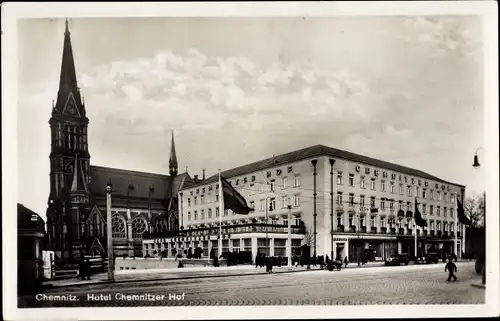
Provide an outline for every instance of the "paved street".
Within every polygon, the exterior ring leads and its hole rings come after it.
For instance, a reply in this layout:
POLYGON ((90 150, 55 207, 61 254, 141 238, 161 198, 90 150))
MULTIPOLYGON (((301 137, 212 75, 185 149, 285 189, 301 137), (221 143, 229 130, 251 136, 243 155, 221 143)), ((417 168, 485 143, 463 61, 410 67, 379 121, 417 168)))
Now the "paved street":
POLYGON ((331 272, 323 270, 292 273, 234 276, 218 278, 180 279, 125 283, 84 285, 73 287, 63 287, 47 290, 44 294, 48 296, 72 295, 78 301, 37 301, 31 297, 24 297, 19 300, 20 307, 64 307, 167 306, 253 305, 340 305, 397 304, 484 304, 484 290, 470 285, 481 278, 474 273, 473 263, 458 263, 458 282, 446 282, 447 275, 444 271, 444 264, 416 266, 386 267, 377 267, 362 269, 349 269, 338 272, 331 272), (121 296, 132 295, 144 295, 142 298, 132 297, 126 300, 116 300, 117 295, 121 296), (96 300, 89 300, 89 295, 96 300))

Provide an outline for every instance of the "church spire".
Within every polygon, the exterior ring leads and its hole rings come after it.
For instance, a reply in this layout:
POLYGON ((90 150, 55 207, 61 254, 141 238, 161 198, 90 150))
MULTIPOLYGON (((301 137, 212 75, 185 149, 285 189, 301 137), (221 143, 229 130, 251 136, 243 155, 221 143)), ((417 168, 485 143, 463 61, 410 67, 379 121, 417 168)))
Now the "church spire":
POLYGON ((169 163, 170 175, 173 176, 177 175, 178 170, 178 166, 176 154, 174 139, 174 134, 172 129, 171 148, 169 163))
POLYGON ((83 172, 83 170, 81 167, 81 162, 78 161, 78 155, 75 155, 74 164, 73 174, 73 178, 70 192, 74 193, 79 192, 83 192, 88 193, 88 189, 83 172))
POLYGON ((69 23, 66 18, 65 24, 64 41, 61 66, 59 88, 57 100, 54 109, 64 114, 64 112, 68 104, 73 104, 76 105, 70 109, 76 109, 72 115, 83 117, 85 114, 77 82, 76 72, 74 59, 69 28, 69 23), (70 99, 72 95, 72 99, 70 99))

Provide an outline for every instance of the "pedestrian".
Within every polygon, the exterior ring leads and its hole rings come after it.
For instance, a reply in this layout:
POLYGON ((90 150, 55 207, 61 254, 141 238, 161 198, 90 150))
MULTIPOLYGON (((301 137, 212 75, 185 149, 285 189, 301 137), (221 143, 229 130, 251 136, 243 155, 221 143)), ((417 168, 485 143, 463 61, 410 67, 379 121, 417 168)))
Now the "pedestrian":
POLYGON ((449 271, 448 272, 449 274, 447 281, 448 283, 453 277, 454 281, 457 281, 457 278, 454 273, 457 272, 457 267, 453 262, 451 257, 445 267, 445 272, 449 271))
POLYGON ((344 260, 345 267, 343 268, 346 268, 348 264, 348 260, 347 255, 344 259, 344 260))
POLYGON ((271 258, 270 257, 265 261, 267 261, 266 270, 267 273, 272 273, 272 269, 273 265, 272 263, 273 263, 271 258))

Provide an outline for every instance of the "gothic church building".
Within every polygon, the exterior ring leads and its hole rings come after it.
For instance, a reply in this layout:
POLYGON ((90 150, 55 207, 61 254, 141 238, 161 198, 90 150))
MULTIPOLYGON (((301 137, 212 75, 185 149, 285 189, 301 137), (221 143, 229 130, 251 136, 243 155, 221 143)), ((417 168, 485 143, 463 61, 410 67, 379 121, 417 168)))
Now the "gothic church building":
POLYGON ((148 173, 91 165, 87 131, 89 123, 86 113, 85 104, 78 87, 69 29, 66 21, 60 80, 57 101, 53 104, 52 113, 49 123, 51 132, 50 175, 50 190, 47 213, 47 230, 49 241, 49 249, 55 251, 56 261, 63 263, 69 263, 79 259, 83 255, 106 255, 106 187, 110 182, 112 186, 112 235, 115 255, 142 256, 142 240, 146 233, 166 232, 179 230, 179 214, 178 191, 196 183, 187 173, 179 173, 173 134, 169 163, 169 175, 148 173))

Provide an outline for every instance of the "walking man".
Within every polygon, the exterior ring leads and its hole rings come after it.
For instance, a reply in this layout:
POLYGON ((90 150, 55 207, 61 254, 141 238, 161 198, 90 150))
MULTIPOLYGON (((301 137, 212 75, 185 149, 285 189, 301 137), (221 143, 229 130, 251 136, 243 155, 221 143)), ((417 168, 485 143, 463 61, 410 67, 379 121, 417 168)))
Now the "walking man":
POLYGON ((449 275, 447 281, 448 283, 453 278, 454 281, 457 281, 457 278, 454 273, 457 272, 457 267, 453 262, 451 257, 450 257, 448 262, 445 267, 445 272, 448 271, 449 275))
POLYGON ((346 268, 348 264, 348 260, 347 255, 344 259, 345 268, 346 268))

